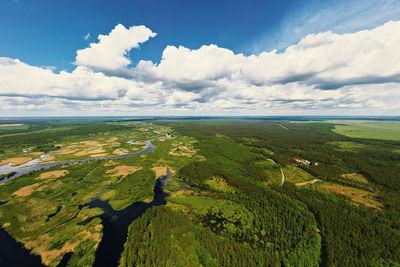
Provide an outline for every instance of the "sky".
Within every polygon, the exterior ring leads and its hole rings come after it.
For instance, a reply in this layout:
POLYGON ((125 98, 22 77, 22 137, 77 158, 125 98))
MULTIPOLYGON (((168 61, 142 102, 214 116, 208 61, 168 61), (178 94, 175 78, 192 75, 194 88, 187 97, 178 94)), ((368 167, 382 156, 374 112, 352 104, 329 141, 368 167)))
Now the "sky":
POLYGON ((0 5, 0 116, 79 116, 192 115, 241 116, 302 115, 400 115, 400 1, 394 0, 256 1, 184 1, 80 0, 1 0, 0 5))

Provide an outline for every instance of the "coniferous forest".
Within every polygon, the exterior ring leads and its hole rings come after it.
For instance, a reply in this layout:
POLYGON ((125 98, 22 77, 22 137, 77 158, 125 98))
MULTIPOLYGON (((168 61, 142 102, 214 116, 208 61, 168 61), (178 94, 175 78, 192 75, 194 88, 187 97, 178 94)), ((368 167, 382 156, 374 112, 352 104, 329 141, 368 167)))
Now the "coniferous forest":
POLYGON ((204 121, 177 121, 158 122, 172 127, 182 134, 196 137, 195 146, 204 158, 187 164, 178 171, 177 178, 181 187, 185 185, 192 192, 185 197, 174 194, 174 188, 166 206, 154 208, 130 226, 128 238, 120 266, 161 266, 166 265, 197 266, 397 266, 400 262, 400 153, 393 150, 400 146, 400 142, 392 141, 350 138, 331 131, 334 125, 323 123, 299 123, 260 121, 204 121), (296 168, 300 168, 319 181, 301 186, 286 180, 284 184, 273 183, 273 166, 263 166, 263 162, 272 160, 279 169, 294 165, 293 158, 307 159, 311 164, 297 164, 296 168), (337 187, 376 193, 374 197, 375 205, 353 200, 351 194, 346 195, 334 190, 324 190, 325 183, 329 189, 337 187), (361 174, 367 180, 347 179, 345 174, 361 174), (211 177, 220 177, 223 186, 215 186, 211 177))

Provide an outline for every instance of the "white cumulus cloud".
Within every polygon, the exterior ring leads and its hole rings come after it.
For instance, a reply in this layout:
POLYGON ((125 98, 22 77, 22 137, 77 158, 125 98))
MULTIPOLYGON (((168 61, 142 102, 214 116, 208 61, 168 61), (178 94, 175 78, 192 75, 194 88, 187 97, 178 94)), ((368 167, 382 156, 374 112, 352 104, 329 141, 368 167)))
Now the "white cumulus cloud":
POLYGON ((133 26, 127 29, 122 24, 118 24, 108 35, 99 35, 98 38, 99 42, 95 43, 91 43, 89 47, 81 50, 78 49, 75 64, 79 66, 84 66, 93 68, 97 70, 110 71, 116 71, 128 66, 131 62, 127 56, 127 53, 133 48, 137 48, 141 43, 146 42, 150 38, 157 35, 145 26, 133 26))
POLYGON ((130 67, 129 51, 157 35, 144 26, 133 26, 128 29, 119 24, 107 35, 99 35, 99 42, 90 44, 88 48, 77 51, 76 67, 72 72, 62 71, 57 74, 53 68, 32 66, 17 59, 0 58, 0 114, 5 115, 11 112, 36 112, 48 110, 65 110, 65 114, 75 114, 79 112, 90 115, 115 114, 207 115, 256 115, 289 114, 324 115, 370 114, 379 115, 400 113, 400 51, 397 47, 400 42, 400 22, 392 21, 378 27, 349 34, 337 34, 330 32, 307 35, 301 41, 279 53, 274 50, 248 56, 236 54, 231 50, 213 45, 204 45, 197 49, 191 49, 181 46, 167 46, 162 53, 161 62, 140 61, 137 66, 130 67))

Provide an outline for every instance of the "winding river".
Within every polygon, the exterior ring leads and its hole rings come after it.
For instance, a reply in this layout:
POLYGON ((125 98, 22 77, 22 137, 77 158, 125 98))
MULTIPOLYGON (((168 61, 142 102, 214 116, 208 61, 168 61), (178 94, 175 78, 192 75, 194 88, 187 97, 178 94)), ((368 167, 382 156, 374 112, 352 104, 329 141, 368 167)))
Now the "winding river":
MULTIPOLYGON (((94 266, 106 266, 108 267, 117 266, 127 237, 128 228, 132 221, 138 218, 148 209, 154 206, 165 205, 168 194, 163 191, 164 184, 172 175, 168 169, 167 174, 162 176, 157 179, 153 191, 154 194, 152 202, 148 203, 142 202, 136 202, 124 209, 118 211, 114 210, 108 202, 100 200, 99 196, 93 199, 89 203, 79 206, 80 209, 87 206, 92 208, 97 207, 102 209, 105 212, 99 216, 102 220, 103 230, 103 237, 96 251, 94 266)), ((41 262, 40 256, 31 254, 25 249, 23 245, 10 236, 3 228, 0 228, 0 266, 43 266, 41 262)), ((1 184, 9 180, 30 172, 62 165, 86 162, 96 160, 102 160, 123 158, 141 155, 149 152, 157 148, 150 142, 158 139, 154 139, 146 141, 147 148, 139 152, 117 156, 94 158, 31 166, 15 170, 16 174, 6 179, 2 179, 1 184)), ((58 266, 66 266, 73 253, 66 253, 58 266)), ((156 132, 168 138, 170 135, 156 132)), ((2 202, 0 204, 7 204, 2 202)))
MULTIPOLYGON (((77 163, 81 163, 98 160, 102 160, 115 159, 126 158, 145 154, 157 148, 150 142, 159 139, 159 138, 156 139, 149 140, 144 143, 137 143, 139 144, 143 144, 147 145, 147 148, 138 152, 123 155, 104 157, 99 157, 83 159, 52 163, 37 165, 30 166, 19 168, 21 167, 17 167, 10 169, 11 172, 15 172, 15 174, 7 178, 0 179, 0 184, 1 184, 27 173, 47 169, 53 167, 71 164, 77 163)), ((164 135, 168 137, 170 135, 164 135)))

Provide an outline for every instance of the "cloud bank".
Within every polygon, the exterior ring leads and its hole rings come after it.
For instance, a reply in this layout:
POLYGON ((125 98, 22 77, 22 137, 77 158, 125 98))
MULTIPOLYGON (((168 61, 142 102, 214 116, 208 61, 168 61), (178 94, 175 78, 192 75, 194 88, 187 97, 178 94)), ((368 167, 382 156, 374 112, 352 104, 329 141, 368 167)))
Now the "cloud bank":
POLYGON ((306 36, 296 44, 279 53, 275 50, 247 56, 213 45, 204 45, 194 50, 184 47, 167 46, 162 53, 162 58, 159 63, 141 60, 136 66, 130 66, 129 52, 157 35, 145 26, 134 26, 127 28, 119 24, 107 35, 98 35, 98 42, 90 44, 88 48, 77 51, 75 69, 71 72, 62 71, 57 73, 50 69, 28 65, 18 60, 4 57, 0 59, 0 111, 3 116, 22 112, 34 115, 38 112, 53 110, 58 115, 124 115, 265 115, 288 114, 324 115, 369 114, 400 114, 400 51, 398 47, 400 40, 400 21, 390 21, 378 27, 349 34, 337 34, 330 31, 306 36))

